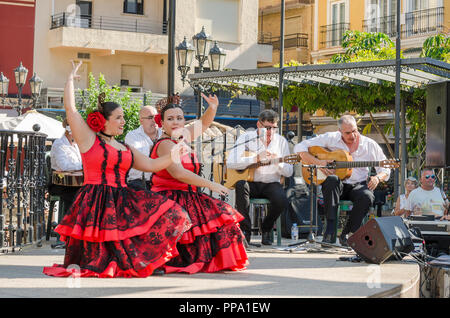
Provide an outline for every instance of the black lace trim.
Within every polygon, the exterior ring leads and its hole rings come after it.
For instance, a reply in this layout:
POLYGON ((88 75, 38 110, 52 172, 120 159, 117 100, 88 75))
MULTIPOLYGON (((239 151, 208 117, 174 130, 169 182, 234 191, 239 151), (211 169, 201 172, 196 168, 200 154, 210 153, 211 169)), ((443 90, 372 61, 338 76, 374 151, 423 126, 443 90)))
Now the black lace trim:
POLYGON ((122 186, 120 178, 119 168, 122 161, 122 151, 120 150, 118 150, 118 159, 116 165, 114 166, 114 170, 116 181, 117 187, 122 187, 122 186))
POLYGON ((108 152, 104 140, 98 136, 97 137, 100 142, 100 146, 102 147, 104 151, 103 156, 104 154, 104 159, 101 166, 102 174, 102 184, 107 184, 106 175, 107 160, 108 156, 108 152))
POLYGON ((125 177, 125 181, 128 180, 129 173, 134 164, 134 155, 130 148, 127 144, 123 144, 127 147, 128 151, 130 151, 131 155, 131 164, 126 173, 125 177))

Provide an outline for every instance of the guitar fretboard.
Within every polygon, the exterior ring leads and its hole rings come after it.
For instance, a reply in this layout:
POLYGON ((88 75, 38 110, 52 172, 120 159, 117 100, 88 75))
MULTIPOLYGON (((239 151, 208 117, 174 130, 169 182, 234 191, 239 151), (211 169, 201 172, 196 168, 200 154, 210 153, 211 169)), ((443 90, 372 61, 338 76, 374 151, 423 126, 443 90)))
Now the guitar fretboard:
POLYGON ((353 168, 372 167, 376 167, 381 166, 379 161, 351 161, 347 162, 340 161, 332 163, 331 164, 332 168, 338 169, 343 168, 353 168))

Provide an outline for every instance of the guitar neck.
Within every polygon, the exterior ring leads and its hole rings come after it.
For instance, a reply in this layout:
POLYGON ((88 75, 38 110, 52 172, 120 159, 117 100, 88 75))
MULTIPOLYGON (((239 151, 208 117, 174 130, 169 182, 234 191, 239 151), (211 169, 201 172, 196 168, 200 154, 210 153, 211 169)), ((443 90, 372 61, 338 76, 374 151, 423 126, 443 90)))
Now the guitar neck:
POLYGON ((341 161, 337 161, 332 164, 335 169, 346 168, 353 168, 372 167, 377 167, 381 166, 380 161, 347 161, 349 162, 341 161))

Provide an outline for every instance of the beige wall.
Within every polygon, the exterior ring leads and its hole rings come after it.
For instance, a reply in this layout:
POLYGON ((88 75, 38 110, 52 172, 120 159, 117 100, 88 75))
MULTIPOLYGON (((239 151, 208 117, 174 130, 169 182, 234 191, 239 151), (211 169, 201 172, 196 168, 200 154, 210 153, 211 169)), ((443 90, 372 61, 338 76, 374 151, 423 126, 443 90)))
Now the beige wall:
MULTIPOLYGON (((78 52, 90 54, 90 60, 85 60, 84 79, 91 71, 97 78, 99 73, 103 73, 110 85, 120 84, 122 65, 135 65, 141 67, 142 87, 146 90, 150 90, 155 93, 167 93, 167 35, 156 35, 117 31, 87 29, 68 27, 50 30, 50 15, 75 10, 75 0, 38 0, 36 7, 34 62, 35 70, 44 81, 44 87, 62 88, 71 67, 70 60, 77 59, 78 52)), ((179 45, 185 35, 190 41, 192 36, 200 31, 204 23, 207 31, 226 50, 227 56, 225 67, 235 69, 249 69, 256 68, 257 60, 271 61, 271 47, 257 44, 258 0, 177 0, 176 16, 175 45, 179 45), (208 25, 213 29, 208 31, 208 25)), ((123 0, 93 0, 92 16, 116 17, 122 19, 141 19, 163 22, 163 0, 145 0, 143 17, 123 13, 123 0)), ((184 94, 193 93, 189 85, 182 86, 179 70, 175 70, 175 91, 184 94)), ((80 88, 86 85, 87 81, 83 79, 75 84, 80 88)), ((198 64, 194 59, 192 69, 198 64)))

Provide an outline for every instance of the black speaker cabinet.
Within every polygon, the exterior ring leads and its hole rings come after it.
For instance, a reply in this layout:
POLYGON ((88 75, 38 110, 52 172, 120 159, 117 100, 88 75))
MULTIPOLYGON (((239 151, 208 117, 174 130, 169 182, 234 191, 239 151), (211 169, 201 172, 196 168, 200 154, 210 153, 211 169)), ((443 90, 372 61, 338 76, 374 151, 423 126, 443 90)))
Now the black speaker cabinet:
POLYGON ((371 219, 354 233, 348 240, 348 245, 364 260, 369 263, 380 264, 390 259, 401 259, 404 255, 395 252, 408 253, 415 249, 410 235, 407 228, 400 216, 394 216, 392 217, 382 217, 371 219))
POLYGON ((442 168, 450 166, 450 85, 450 81, 428 84, 427 87, 426 112, 426 122, 427 126, 426 133, 426 166, 432 168, 442 168))

